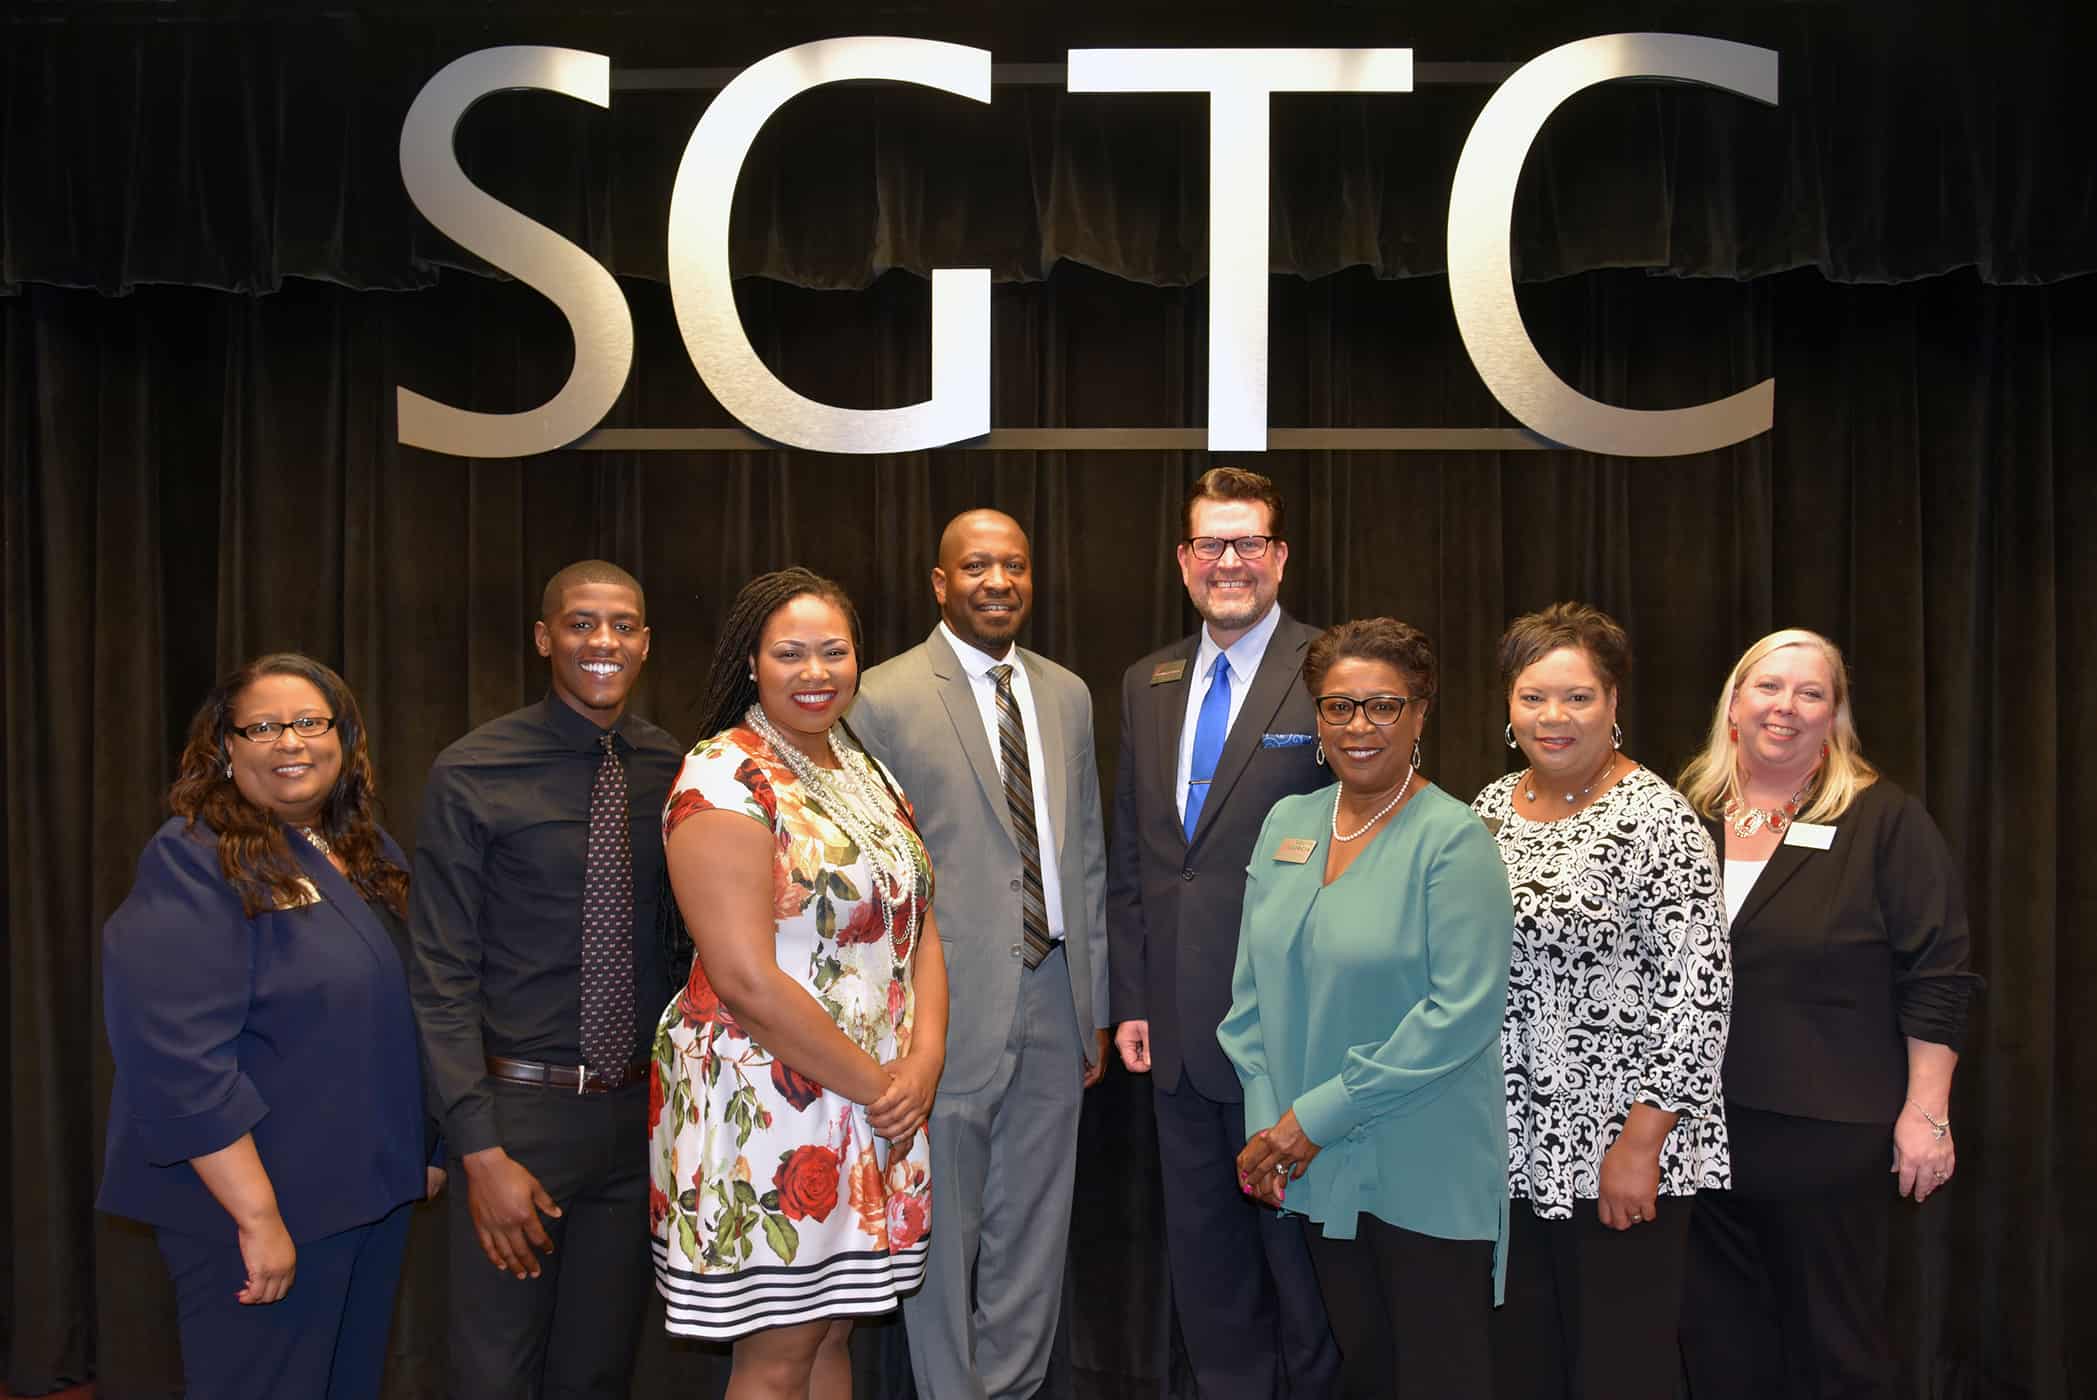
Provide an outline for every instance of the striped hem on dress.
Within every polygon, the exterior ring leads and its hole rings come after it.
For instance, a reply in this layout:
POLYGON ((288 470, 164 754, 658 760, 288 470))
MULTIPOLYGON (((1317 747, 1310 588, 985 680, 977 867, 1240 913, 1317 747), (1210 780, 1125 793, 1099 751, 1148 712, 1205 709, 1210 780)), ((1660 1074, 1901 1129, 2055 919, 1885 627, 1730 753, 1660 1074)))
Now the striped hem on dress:
POLYGON ((668 1244, 652 1239, 657 1287, 665 1302, 665 1327, 670 1334, 724 1341, 764 1328, 798 1324, 829 1317, 875 1315, 895 1309, 901 1296, 922 1285, 929 1249, 929 1237, 894 1253, 878 1250, 836 1255, 810 1266, 753 1266, 730 1273, 702 1274, 671 1266, 668 1244))

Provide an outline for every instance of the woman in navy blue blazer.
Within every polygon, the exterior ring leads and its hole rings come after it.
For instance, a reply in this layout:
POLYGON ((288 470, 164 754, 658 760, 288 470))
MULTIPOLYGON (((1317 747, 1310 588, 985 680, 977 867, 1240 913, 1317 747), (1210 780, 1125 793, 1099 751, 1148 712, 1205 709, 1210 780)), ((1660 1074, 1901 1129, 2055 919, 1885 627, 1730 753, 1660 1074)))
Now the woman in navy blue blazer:
POLYGON ((412 1202, 439 1190, 404 967, 407 861, 375 820, 374 779, 356 701, 338 674, 301 654, 281 653, 256 659, 222 680, 194 717, 168 802, 173 815, 142 852, 133 889, 103 930, 104 1009, 116 1066, 100 1209, 153 1224, 176 1287, 188 1394, 195 1400, 229 1397, 376 1397, 412 1202))

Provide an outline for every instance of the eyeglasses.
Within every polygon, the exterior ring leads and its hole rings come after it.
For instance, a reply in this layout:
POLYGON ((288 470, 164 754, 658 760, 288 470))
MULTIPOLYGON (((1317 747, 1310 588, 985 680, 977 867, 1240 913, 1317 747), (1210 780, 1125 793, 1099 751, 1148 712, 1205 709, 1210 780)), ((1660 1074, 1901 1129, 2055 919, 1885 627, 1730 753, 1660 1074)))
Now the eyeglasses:
POLYGON ((274 742, 287 727, 302 739, 316 738, 330 730, 337 723, 333 716, 301 716, 286 723, 272 720, 260 721, 244 726, 228 726, 230 731, 251 742, 262 744, 274 742))
POLYGON ((1348 696, 1334 694, 1316 697, 1315 704, 1321 720, 1338 728, 1350 724, 1357 709, 1362 709, 1372 724, 1378 727, 1389 727, 1401 719, 1408 705, 1428 698, 1390 695, 1378 695, 1359 700, 1348 696))
POLYGON ((1248 562, 1255 562, 1264 557, 1270 546, 1280 537, 1268 535, 1247 535, 1233 538, 1203 536, 1189 538, 1185 543, 1195 558, 1209 563, 1221 559, 1227 548, 1234 549, 1239 559, 1248 562))

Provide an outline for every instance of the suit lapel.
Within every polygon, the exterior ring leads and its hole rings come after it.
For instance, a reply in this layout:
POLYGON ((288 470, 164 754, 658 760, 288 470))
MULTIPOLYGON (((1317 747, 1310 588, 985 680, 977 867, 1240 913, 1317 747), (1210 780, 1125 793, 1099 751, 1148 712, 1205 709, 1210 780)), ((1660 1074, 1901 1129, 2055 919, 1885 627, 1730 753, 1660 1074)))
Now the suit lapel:
POLYGON ((1185 724, 1189 688, 1196 682, 1191 670, 1199 650, 1200 635, 1198 631, 1167 654, 1159 664, 1168 664, 1177 659, 1186 667, 1176 680, 1149 685, 1148 694, 1152 705, 1156 742, 1151 751, 1157 756, 1158 769, 1154 776, 1164 807, 1178 814, 1177 773, 1182 732, 1185 724))
POLYGON ((300 868, 320 894, 322 907, 351 927, 381 962, 399 964, 398 952, 384 927, 370 909, 361 893, 315 848, 295 829, 284 826, 285 838, 300 868))
POLYGON ((1191 842, 1197 845, 1216 820, 1237 780, 1241 776, 1292 686, 1298 683, 1305 643, 1293 635, 1295 629, 1284 626, 1290 620, 1283 614, 1268 645, 1236 722, 1231 726, 1191 842))
POLYGON ((1017 843, 1001 778, 990 747, 971 679, 945 638, 935 629, 926 644, 927 661, 934 675, 941 681, 938 694, 988 803, 1008 837, 1017 843))
MULTIPOLYGON (((1734 930, 1746 926, 1790 879, 1805 865, 1807 857, 1816 853, 1809 848, 1780 844, 1771 855, 1730 925, 1734 930)), ((1725 861, 1725 830, 1721 818, 1707 818, 1703 820, 1720 861, 1720 871, 1722 881, 1725 861)))
POLYGON ((1064 844, 1070 829, 1068 818, 1068 727, 1062 722, 1057 699, 1047 683, 1037 656, 1018 650, 1019 660, 1025 667, 1032 696, 1043 762, 1047 768, 1047 789, 1050 820, 1053 828, 1060 870, 1064 844))

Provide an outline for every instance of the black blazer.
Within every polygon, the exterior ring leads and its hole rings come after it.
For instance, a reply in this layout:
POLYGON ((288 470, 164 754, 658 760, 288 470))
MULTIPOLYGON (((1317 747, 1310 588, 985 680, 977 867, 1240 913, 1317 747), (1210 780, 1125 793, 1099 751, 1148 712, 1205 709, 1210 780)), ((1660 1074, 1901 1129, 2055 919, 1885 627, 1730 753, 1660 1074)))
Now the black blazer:
MULTIPOLYGON (((1787 843, 1777 848, 1730 926, 1735 988, 1723 1081, 1726 1100, 1745 1107, 1820 1120, 1891 1124, 1902 1108, 1907 1080, 1905 1036, 1959 1047, 1971 998, 1982 982, 1968 971, 1969 933, 1956 872, 1945 842, 1923 805, 1883 778, 1862 792, 1836 821, 1832 846, 1824 851, 1787 843)), ((1716 847, 1725 852, 1721 824, 1706 820, 1716 847)))
MULTIPOLYGON (((303 1242, 373 1221, 425 1193, 425 1122, 422 1074, 404 966, 392 935, 347 879, 296 834, 288 843, 319 901, 247 917, 220 868, 215 834, 177 818, 165 823, 141 854, 134 888, 103 929, 103 988, 107 1026, 116 1066, 99 1209, 184 1233, 233 1239, 234 1226, 187 1160, 223 1148, 250 1131, 292 1239, 303 1242)), ((385 853, 405 870, 405 858, 388 837, 385 853)))
POLYGON ((1113 1018, 1148 1020, 1155 1082, 1170 1090, 1183 1069, 1198 1090, 1213 1101, 1238 1102, 1242 1088, 1214 1033, 1229 1009, 1246 868, 1263 821, 1278 799, 1327 785, 1331 776, 1314 762, 1315 712, 1301 673, 1305 650, 1320 631, 1282 614, 1222 752, 1191 843, 1185 836, 1177 803, 1178 756, 1199 632, 1136 662, 1123 676, 1121 738, 1106 896, 1113 1018), (1159 668, 1185 663, 1172 679, 1158 679, 1159 668))

